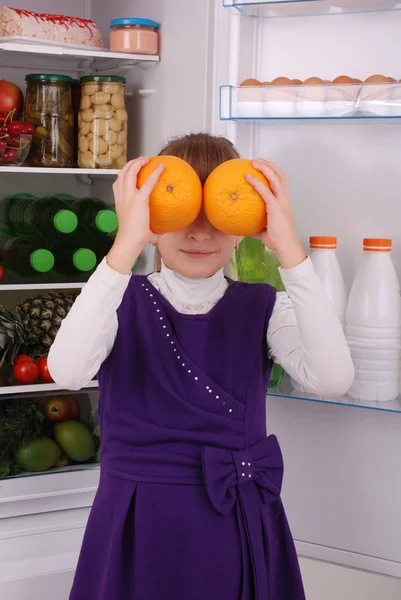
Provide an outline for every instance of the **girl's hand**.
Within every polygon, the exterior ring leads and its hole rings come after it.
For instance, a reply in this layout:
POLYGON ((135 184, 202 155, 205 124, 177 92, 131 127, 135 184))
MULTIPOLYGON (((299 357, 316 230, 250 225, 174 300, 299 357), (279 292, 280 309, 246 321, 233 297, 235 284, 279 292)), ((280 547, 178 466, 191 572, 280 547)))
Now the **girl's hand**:
POLYGON ((266 230, 253 237, 264 242, 266 246, 272 250, 277 257, 282 267, 286 269, 292 268, 305 260, 306 255, 296 231, 287 179, 283 172, 273 163, 259 158, 252 162, 253 166, 265 176, 269 183, 271 190, 259 180, 249 174, 246 179, 262 197, 265 202, 268 215, 268 224, 266 230))
POLYGON ((164 167, 160 164, 143 184, 141 190, 137 190, 137 177, 141 168, 149 162, 149 157, 140 157, 126 164, 113 186, 116 211, 119 223, 118 230, 113 246, 107 257, 107 262, 109 266, 120 272, 130 274, 133 265, 145 246, 149 243, 155 244, 161 236, 151 232, 149 224, 149 197, 164 167))

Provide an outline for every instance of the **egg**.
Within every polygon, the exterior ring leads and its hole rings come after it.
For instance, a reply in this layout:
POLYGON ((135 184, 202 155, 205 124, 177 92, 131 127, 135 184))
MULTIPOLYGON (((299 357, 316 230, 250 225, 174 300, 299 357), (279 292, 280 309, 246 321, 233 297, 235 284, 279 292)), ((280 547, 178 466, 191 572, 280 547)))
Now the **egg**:
POLYGON ((302 84, 302 80, 298 79, 293 79, 292 81, 294 85, 300 85, 302 84))
POLYGON ((263 111, 263 88, 260 81, 254 78, 250 78, 245 80, 240 84, 240 88, 237 88, 236 93, 236 100, 234 108, 234 117, 250 119, 255 118, 261 118, 264 116, 263 111))
POLYGON ((240 85, 241 87, 252 86, 256 86, 261 85, 260 81, 256 79, 252 78, 251 78, 244 80, 240 85))
POLYGON ((326 88, 322 79, 318 77, 310 77, 304 81, 302 85, 298 87, 298 94, 297 109, 300 115, 306 117, 318 117, 326 115, 326 88))
POLYGON ((274 79, 265 91, 265 96, 264 109, 267 116, 279 118, 289 117, 294 115, 296 107, 296 90, 292 80, 286 77, 279 77, 274 79))
POLYGON ((334 79, 331 85, 327 87, 327 114, 330 116, 335 117, 354 116, 356 109, 356 103, 360 87, 354 83, 354 79, 348 76, 343 75, 334 79))
POLYGON ((388 77, 380 74, 376 74, 367 78, 363 83, 359 96, 359 103, 358 108, 365 116, 376 116, 383 117, 390 116, 393 90, 388 77))

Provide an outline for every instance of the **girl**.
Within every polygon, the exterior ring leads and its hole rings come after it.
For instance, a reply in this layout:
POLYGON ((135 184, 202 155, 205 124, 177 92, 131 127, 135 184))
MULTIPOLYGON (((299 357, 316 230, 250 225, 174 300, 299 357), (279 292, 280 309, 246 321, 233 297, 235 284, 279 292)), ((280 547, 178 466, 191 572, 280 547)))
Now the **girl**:
MULTIPOLYGON (((100 394, 99 417, 102 438, 100 483, 87 526, 70 600, 301 600, 305 599, 295 549, 280 497, 283 469, 281 453, 276 436, 266 437, 265 401, 271 366, 275 360, 306 390, 319 394, 336 395, 345 393, 353 381, 353 367, 342 329, 296 233, 286 178, 275 164, 259 159, 252 164, 269 180, 271 190, 249 175, 248 180, 265 200, 269 216, 267 229, 258 236, 278 257, 287 293, 278 293, 268 285, 237 283, 224 278, 223 269, 240 240, 214 229, 203 213, 186 229, 156 237, 149 229, 149 195, 163 168, 156 169, 139 192, 136 187, 137 174, 149 159, 141 157, 129 163, 121 172, 113 188, 120 226, 112 249, 89 280, 62 325, 49 356, 49 367, 54 380, 64 388, 79 389, 98 372, 100 394), (162 259, 161 270, 148 276, 130 276, 131 266, 148 243, 157 244, 162 259)), ((203 134, 191 134, 168 144, 161 152, 185 159, 197 172, 202 182, 216 166, 239 155, 228 140, 203 134)))

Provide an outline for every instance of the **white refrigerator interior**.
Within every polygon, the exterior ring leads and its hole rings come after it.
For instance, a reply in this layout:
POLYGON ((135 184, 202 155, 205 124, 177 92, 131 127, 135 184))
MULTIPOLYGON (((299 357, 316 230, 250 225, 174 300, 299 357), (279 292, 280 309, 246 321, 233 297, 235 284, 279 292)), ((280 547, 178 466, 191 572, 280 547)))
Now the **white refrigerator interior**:
MULTIPOLYGON (((306 249, 309 235, 332 235, 338 237, 338 256, 348 289, 361 260, 362 237, 392 237, 394 246, 393 261, 401 277, 401 233, 399 213, 401 119, 223 121, 219 120, 220 85, 235 85, 252 76, 266 82, 280 76, 303 79, 313 76, 330 79, 342 74, 363 79, 376 72, 400 79, 401 11, 274 18, 249 18, 215 0, 116 0, 110 3, 70 0, 67 7, 58 0, 25 0, 23 8, 92 18, 98 23, 107 46, 110 19, 128 16, 146 17, 161 22, 161 63, 81 61, 37 55, 0 51, 1 78, 12 80, 25 90, 24 75, 35 72, 58 72, 76 76, 103 69, 127 77, 129 125, 129 157, 155 153, 170 136, 206 130, 231 137, 244 157, 262 156, 276 162, 288 175, 299 233, 306 249)), ((286 466, 283 496, 304 571, 308 600, 329 598, 326 588, 349 582, 350 595, 338 594, 338 598, 395 600, 401 596, 401 414, 269 396, 267 400, 267 431, 276 433, 282 445, 286 466), (350 567, 371 572, 353 577, 350 567), (325 570, 319 560, 334 564, 325 570)), ((93 464, 89 469, 0 480, 0 597, 6 600, 67 600, 88 513, 96 490, 99 472, 93 464)), ((23 174, 1 173, 1 198, 17 190, 46 195, 60 190, 78 196, 93 195, 112 202, 112 176, 103 174, 87 177, 74 174, 45 174, 40 172, 23 174)), ((1 291, 1 304, 13 304, 27 292, 1 291)), ((143 273, 152 270, 150 254, 139 266, 143 273)), ((96 405, 97 391, 90 390, 90 402, 96 405)), ((19 1, 9 0, 8 5, 20 7, 19 1)))

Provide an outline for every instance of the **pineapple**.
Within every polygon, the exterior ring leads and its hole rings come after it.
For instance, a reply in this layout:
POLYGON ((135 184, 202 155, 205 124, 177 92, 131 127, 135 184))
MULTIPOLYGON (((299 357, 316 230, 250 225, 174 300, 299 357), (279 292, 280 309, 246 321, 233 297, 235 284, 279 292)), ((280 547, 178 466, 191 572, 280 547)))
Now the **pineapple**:
POLYGON ((62 321, 66 316, 71 308, 76 298, 77 294, 73 292, 49 292, 49 293, 31 297, 28 298, 17 306, 17 311, 21 311, 28 319, 32 333, 32 338, 27 344, 27 353, 34 358, 46 356, 56 336, 62 321))
POLYGON ((47 355, 63 319, 67 315, 75 300, 77 293, 61 292, 49 292, 49 293, 27 298, 26 300, 18 305, 14 313, 9 312, 4 307, 0 307, 0 367, 4 363, 13 363, 16 356, 22 352, 29 354, 33 358, 38 358, 47 355))
POLYGON ((33 335, 29 325, 28 319, 21 310, 17 310, 13 313, 0 306, 0 368, 5 363, 13 363, 16 357, 31 341, 33 335))

